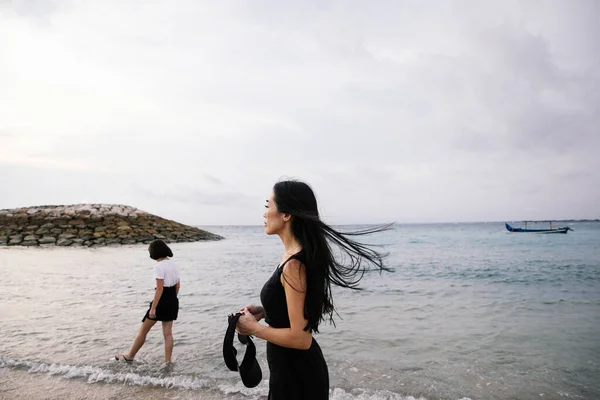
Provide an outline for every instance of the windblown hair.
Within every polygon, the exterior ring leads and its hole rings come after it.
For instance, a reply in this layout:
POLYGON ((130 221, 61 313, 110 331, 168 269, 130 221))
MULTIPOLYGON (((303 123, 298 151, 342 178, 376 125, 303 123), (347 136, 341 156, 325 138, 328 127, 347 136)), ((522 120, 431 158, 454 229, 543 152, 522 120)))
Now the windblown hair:
POLYGON ((161 258, 172 257, 174 256, 171 250, 165 242, 161 240, 155 240, 150 243, 149 247, 150 259, 157 260, 161 258))
POLYGON ((318 332, 319 323, 326 319, 333 323, 335 310, 331 288, 333 284, 341 287, 360 290, 359 283, 367 270, 390 271, 383 262, 386 255, 375 250, 372 246, 353 240, 348 237, 367 235, 388 230, 392 224, 353 232, 339 232, 320 220, 316 198, 310 186, 303 182, 292 180, 278 181, 274 186, 274 201, 279 212, 291 215, 291 232, 301 245, 304 261, 302 268, 306 270, 306 293, 304 309, 305 317, 308 321, 305 331, 318 332), (339 259, 334 256, 331 245, 336 246, 341 252, 339 259))

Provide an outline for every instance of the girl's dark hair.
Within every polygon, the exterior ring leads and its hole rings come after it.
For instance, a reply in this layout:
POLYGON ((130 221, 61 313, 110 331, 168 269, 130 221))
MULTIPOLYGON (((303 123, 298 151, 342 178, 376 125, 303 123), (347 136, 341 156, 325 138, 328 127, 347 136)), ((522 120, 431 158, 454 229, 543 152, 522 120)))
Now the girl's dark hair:
POLYGON ((173 254, 171 250, 165 242, 161 240, 155 240, 150 243, 149 248, 150 257, 154 260, 167 257, 173 257, 173 254))
POLYGON ((346 288, 359 289, 358 284, 367 270, 392 271, 383 264, 385 255, 375 250, 369 245, 352 240, 348 236, 360 236, 384 231, 390 228, 391 224, 358 231, 341 233, 320 220, 316 198, 313 191, 308 184, 294 180, 278 181, 273 187, 274 201, 279 212, 291 215, 291 232, 300 243, 304 257, 303 267, 306 272, 306 293, 304 309, 305 318, 309 321, 304 330, 318 332, 319 323, 327 318, 333 323, 333 315, 335 311, 331 289, 331 284, 346 288), (333 255, 330 244, 336 245, 341 252, 339 262, 333 255))

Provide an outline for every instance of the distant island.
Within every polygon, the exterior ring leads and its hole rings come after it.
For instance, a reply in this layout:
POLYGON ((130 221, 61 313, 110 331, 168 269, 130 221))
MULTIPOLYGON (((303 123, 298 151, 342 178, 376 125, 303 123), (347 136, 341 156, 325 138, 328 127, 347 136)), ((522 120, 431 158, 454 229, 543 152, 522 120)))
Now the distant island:
POLYGON ((97 247, 111 245, 124 245, 150 242, 155 239, 161 239, 167 242, 189 242, 224 239, 221 236, 190 226, 162 218, 130 206, 105 204, 79 204, 77 205, 42 206, 0 210, 0 246, 74 246, 97 247))
MULTIPOLYGON (((526 222, 539 223, 546 223, 550 222, 557 223, 562 223, 583 222, 600 222, 600 219, 558 219, 556 220, 527 220, 526 222)), ((512 222, 521 221, 521 220, 512 220, 512 222)), ((522 220, 524 223, 525 221, 526 220, 522 220)), ((502 221, 498 221, 496 222, 500 222, 502 221)))

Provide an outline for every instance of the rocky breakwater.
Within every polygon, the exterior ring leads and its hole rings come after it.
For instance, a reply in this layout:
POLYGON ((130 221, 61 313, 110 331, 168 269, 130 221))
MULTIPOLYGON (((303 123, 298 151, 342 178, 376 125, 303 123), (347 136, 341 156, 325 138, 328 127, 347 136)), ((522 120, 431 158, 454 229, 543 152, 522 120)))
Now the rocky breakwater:
POLYGON ((36 246, 43 245, 96 247, 110 245, 148 243, 155 239, 161 239, 167 242, 190 242, 206 240, 220 240, 222 237, 200 229, 165 219, 130 206, 98 204, 83 204, 64 206, 43 206, 0 210, 0 246, 36 246))

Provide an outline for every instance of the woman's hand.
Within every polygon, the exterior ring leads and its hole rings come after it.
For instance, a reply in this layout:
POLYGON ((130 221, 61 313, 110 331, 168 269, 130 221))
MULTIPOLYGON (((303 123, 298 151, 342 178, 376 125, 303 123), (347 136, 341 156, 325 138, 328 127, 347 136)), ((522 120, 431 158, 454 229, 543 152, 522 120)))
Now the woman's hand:
POLYGON ((155 308, 151 308, 150 312, 149 313, 149 317, 152 319, 156 319, 156 310, 155 308))
POLYGON ((239 312, 244 312, 244 310, 246 310, 255 317, 256 321, 259 321, 265 317, 264 309, 262 306, 254 305, 248 305, 248 306, 239 310, 239 312))
POLYGON ((248 309, 249 308, 245 308, 241 311, 243 315, 239 317, 236 328, 237 328, 238 333, 245 335, 255 335, 257 331, 262 326, 258 322, 256 318, 248 309))

